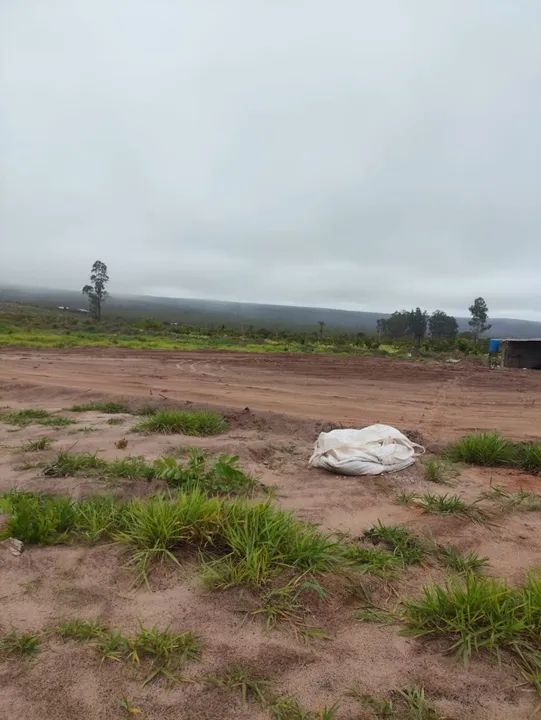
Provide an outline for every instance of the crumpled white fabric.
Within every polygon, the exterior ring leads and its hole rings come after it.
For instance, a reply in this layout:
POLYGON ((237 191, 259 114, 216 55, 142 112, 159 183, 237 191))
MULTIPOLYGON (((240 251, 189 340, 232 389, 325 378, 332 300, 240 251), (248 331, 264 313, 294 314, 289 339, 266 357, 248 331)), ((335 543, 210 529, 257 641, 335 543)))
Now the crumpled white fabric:
POLYGON ((332 472, 348 475, 373 475, 401 470, 413 464, 417 455, 424 454, 425 448, 411 441, 394 427, 382 424, 376 424, 360 429, 339 429, 320 433, 309 461, 310 466, 323 468, 332 472))

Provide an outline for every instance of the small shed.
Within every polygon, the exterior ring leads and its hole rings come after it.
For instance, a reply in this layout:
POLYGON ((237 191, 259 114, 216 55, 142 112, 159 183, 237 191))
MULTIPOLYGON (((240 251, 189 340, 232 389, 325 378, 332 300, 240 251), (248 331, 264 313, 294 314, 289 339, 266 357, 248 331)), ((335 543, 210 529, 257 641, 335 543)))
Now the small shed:
POLYGON ((518 368, 537 369, 541 370, 541 338, 534 338, 530 339, 502 339, 500 347, 501 353, 501 360, 504 367, 518 368))

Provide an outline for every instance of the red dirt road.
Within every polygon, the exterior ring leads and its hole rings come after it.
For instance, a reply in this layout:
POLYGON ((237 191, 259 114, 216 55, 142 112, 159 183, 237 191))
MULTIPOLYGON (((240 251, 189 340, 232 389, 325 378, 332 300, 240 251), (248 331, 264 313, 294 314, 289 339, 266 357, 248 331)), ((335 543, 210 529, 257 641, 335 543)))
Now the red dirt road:
POLYGON ((359 358, 315 355, 109 350, 84 348, 73 350, 1 350, 0 355, 0 399, 14 398, 25 389, 39 388, 62 403, 62 394, 83 396, 160 397, 175 401, 190 401, 213 405, 275 412, 300 418, 322 420, 358 426, 379 421, 418 431, 435 442, 476 429, 496 429, 511 437, 523 439, 541 437, 541 371, 490 370, 468 364, 421 363, 377 358, 359 358))

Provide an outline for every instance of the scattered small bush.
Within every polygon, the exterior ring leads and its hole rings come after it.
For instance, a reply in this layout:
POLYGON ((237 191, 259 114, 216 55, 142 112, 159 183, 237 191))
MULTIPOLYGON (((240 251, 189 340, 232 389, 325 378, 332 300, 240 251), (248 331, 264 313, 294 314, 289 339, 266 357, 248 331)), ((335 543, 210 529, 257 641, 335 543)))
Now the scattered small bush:
POLYGON ((138 425, 134 429, 142 432, 172 434, 182 434, 196 436, 217 435, 227 430, 228 423, 222 416, 212 411, 202 410, 160 410, 151 415, 144 421, 138 425))

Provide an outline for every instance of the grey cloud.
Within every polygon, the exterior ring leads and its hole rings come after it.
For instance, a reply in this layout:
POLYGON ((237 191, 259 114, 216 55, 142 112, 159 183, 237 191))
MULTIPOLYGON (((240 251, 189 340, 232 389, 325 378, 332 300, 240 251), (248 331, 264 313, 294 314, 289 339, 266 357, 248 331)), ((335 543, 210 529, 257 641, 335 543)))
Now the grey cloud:
POLYGON ((456 0, 365 1, 289 0, 207 0, 132 0, 128 3, 75 0, 0 2, 0 42, 3 58, 0 80, 0 218, 2 238, 0 280, 75 288, 84 284, 91 262, 99 256, 110 266, 111 291, 330 306, 385 311, 413 304, 463 313, 474 295, 484 294, 493 313, 541 319, 541 232, 541 5, 535 0, 517 3, 456 0))

